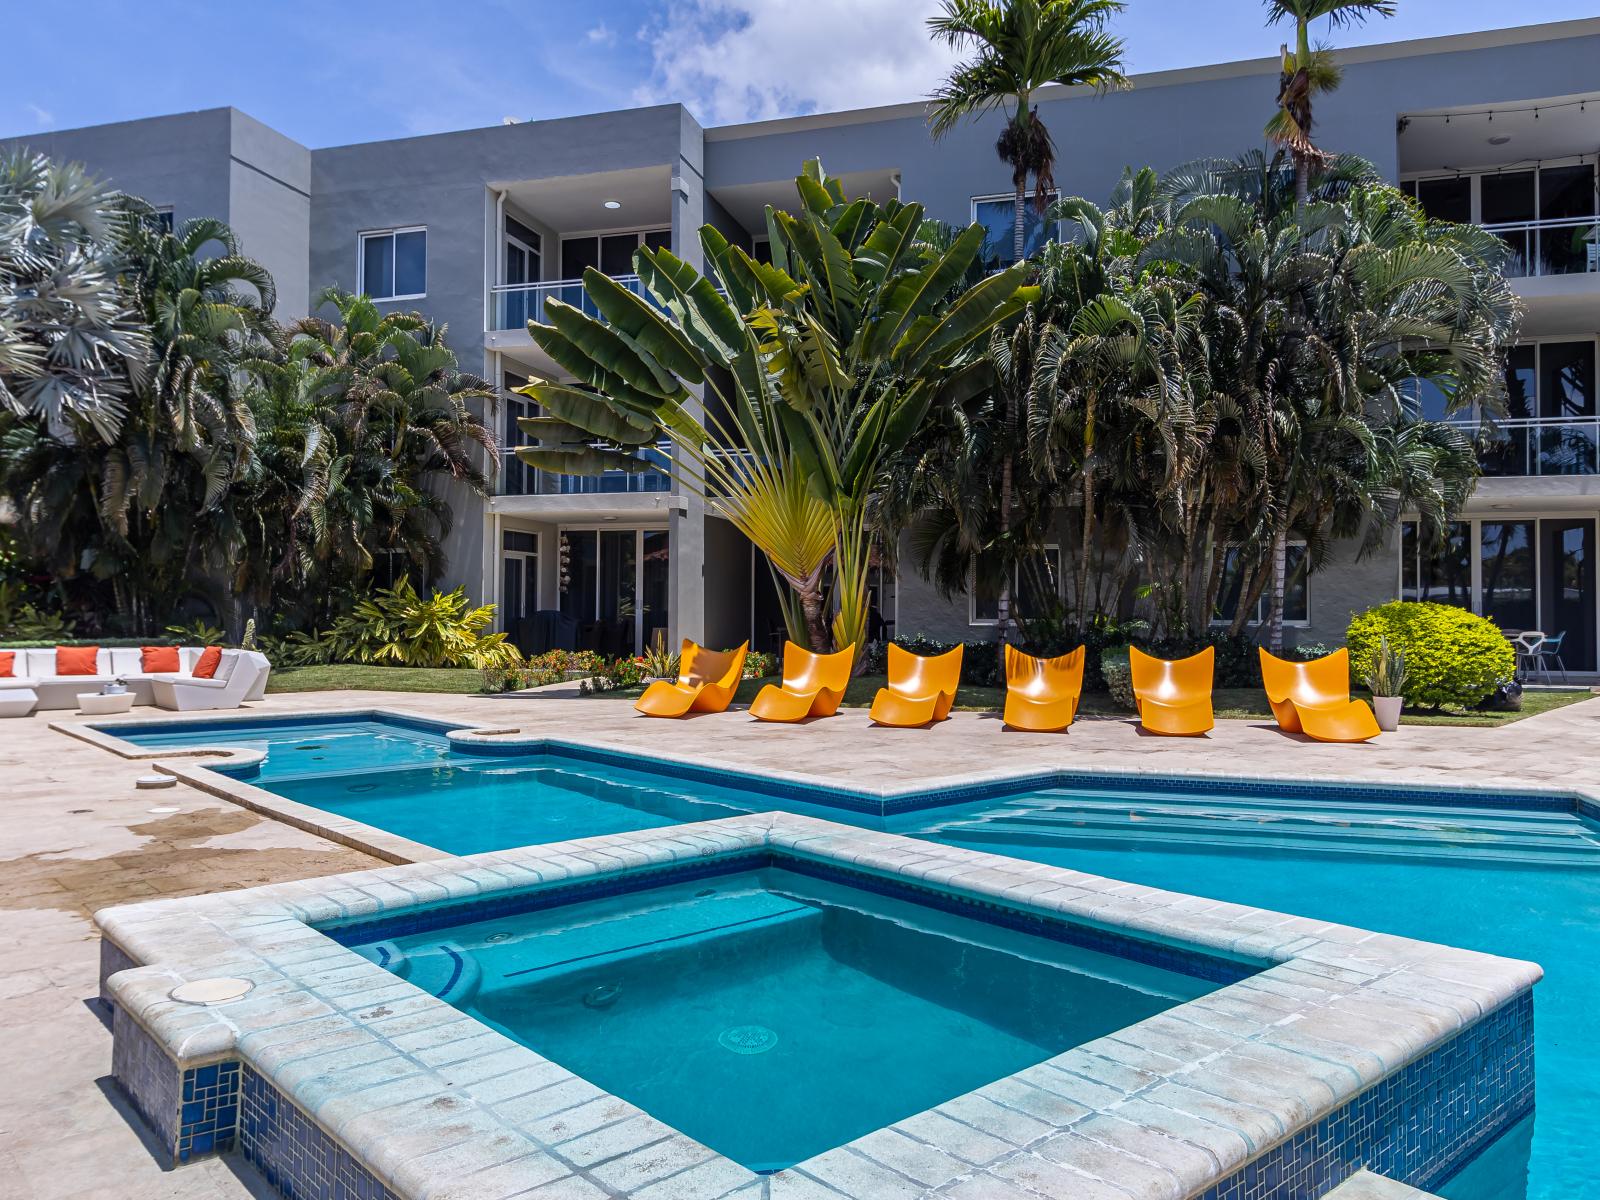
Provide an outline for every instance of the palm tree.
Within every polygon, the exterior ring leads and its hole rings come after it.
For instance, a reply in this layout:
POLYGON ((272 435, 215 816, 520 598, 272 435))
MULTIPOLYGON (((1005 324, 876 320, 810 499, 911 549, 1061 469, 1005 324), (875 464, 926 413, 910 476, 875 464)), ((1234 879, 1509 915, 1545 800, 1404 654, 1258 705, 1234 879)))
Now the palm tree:
POLYGON ((21 416, 40 416, 55 435, 76 441, 79 431, 106 442, 116 436, 125 412, 130 380, 139 374, 148 344, 132 302, 117 280, 122 258, 112 236, 117 217, 117 194, 88 176, 80 165, 58 165, 41 155, 18 150, 0 158, 0 408, 21 416))
POLYGON ((1311 45, 1310 24, 1326 17, 1332 29, 1364 23, 1369 16, 1376 15, 1386 18, 1395 15, 1398 0, 1266 0, 1268 25, 1291 19, 1295 26, 1295 44, 1292 52, 1286 43, 1280 48, 1281 66, 1277 110, 1264 130, 1270 141, 1287 149, 1295 162, 1296 197, 1302 205, 1306 200, 1312 167, 1324 157, 1312 142, 1315 97, 1337 90, 1343 74, 1329 47, 1311 45))
MULTIPOLYGON (((930 410, 987 383, 981 351, 991 330, 1019 313, 1029 298, 1020 263, 968 287, 964 280, 982 244, 984 228, 974 223, 942 250, 922 241, 923 208, 898 201, 849 200, 813 159, 797 180, 798 212, 767 212, 773 261, 760 263, 709 224, 700 230, 709 279, 666 250, 640 249, 634 262, 655 306, 591 269, 583 282, 602 321, 557 301, 545 306, 550 324, 529 323, 532 338, 577 379, 575 384, 536 383, 525 389, 546 415, 520 422, 540 443, 517 451, 529 465, 567 473, 594 473, 611 465, 638 470, 637 448, 662 438, 672 443, 671 475, 742 532, 776 564, 799 561, 822 544, 818 528, 828 530, 837 609, 830 640, 839 648, 864 645, 873 550, 869 510, 883 467, 915 434, 930 410), (707 391, 703 413, 696 411, 691 388, 707 391)), ((816 620, 789 632, 820 650, 829 642, 820 607, 810 600, 816 620)))
POLYGON ((1014 261, 1024 259, 1027 184, 1033 178, 1036 210, 1043 217, 1054 187, 1055 147, 1033 101, 1034 92, 1047 85, 1088 86, 1100 91, 1129 86, 1122 69, 1123 41, 1105 30, 1109 18, 1126 7, 1122 0, 943 0, 942 12, 928 21, 932 36, 958 50, 974 49, 974 58, 956 67, 931 98, 930 124, 935 138, 945 136, 970 115, 997 109, 1006 112, 1006 124, 996 144, 996 153, 1012 170, 1014 189, 1014 261))

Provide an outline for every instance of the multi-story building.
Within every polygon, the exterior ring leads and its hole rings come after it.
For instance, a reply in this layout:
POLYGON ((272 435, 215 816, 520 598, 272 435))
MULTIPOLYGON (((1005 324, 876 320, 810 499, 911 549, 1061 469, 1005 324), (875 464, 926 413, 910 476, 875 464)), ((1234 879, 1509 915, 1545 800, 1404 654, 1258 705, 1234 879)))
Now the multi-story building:
MULTIPOLYGON (((814 156, 854 194, 913 197, 946 222, 982 221, 995 231, 987 252, 997 265, 1011 257, 1009 171, 994 157, 995 119, 973 121, 935 145, 920 101, 902 105, 706 129, 680 104, 309 151, 239 112, 223 109, 9 139, 75 161, 183 219, 204 214, 225 218, 278 281, 280 314, 300 316, 330 284, 445 322, 457 354, 508 392, 494 418, 505 439, 504 462, 492 500, 456 495, 447 580, 499 605, 502 623, 524 641, 540 637, 542 611, 565 613, 584 642, 616 651, 643 646, 656 628, 717 643, 771 642, 779 621, 767 570, 742 536, 659 473, 564 479, 526 468, 511 454, 527 404, 509 391, 531 377, 561 374, 525 331, 550 296, 581 304, 580 274, 590 265, 629 282, 636 247, 662 245, 699 266, 698 227, 708 222, 753 251, 764 238, 763 206, 793 203, 792 178, 814 156)), ((1514 247, 1508 272, 1527 309, 1521 340, 1509 357, 1510 417, 1484 451, 1485 476, 1442 549, 1423 548, 1409 526, 1386 553, 1342 560, 1291 587, 1287 616, 1302 640, 1340 640, 1351 611, 1397 596, 1453 601, 1493 616, 1506 628, 1565 632, 1564 661, 1576 671, 1596 671, 1600 434, 1596 355, 1600 332, 1600 89, 1600 18, 1343 50, 1345 84, 1318 106, 1318 142, 1368 158, 1436 216, 1486 224, 1514 247)), ((1104 96, 1058 89, 1039 95, 1041 114, 1056 138, 1062 192, 1104 199, 1126 165, 1157 167, 1259 147, 1278 84, 1275 58, 1136 76, 1132 90, 1104 96)), ((994 619, 983 596, 944 597, 905 563, 878 581, 878 609, 894 633, 981 638, 994 619)))

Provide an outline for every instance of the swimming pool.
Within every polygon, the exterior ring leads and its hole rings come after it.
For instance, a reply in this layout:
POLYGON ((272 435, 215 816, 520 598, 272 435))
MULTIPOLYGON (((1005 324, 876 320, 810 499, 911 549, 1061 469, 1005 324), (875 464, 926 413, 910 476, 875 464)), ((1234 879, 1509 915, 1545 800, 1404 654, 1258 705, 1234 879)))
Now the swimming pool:
MULTIPOLYGON (((1593 1037, 1595 997, 1600 996, 1600 826, 1576 812, 1570 798, 1449 796, 1334 788, 1201 785, 1179 780, 1078 780, 1071 787, 1035 785, 966 802, 884 816, 864 811, 861 797, 831 796, 849 806, 824 815, 939 842, 1084 870, 1103 876, 1541 962, 1548 974, 1536 993, 1538 1113, 1441 1190, 1450 1200, 1600 1200, 1600 1172, 1587 1155, 1589 1113, 1600 1108, 1600 1045, 1593 1037)), ((435 745, 404 748, 405 732, 390 724, 364 768, 359 748, 330 746, 306 727, 261 731, 269 756, 251 782, 299 801, 453 853, 522 845, 748 811, 808 811, 827 794, 658 765, 553 749, 522 755, 466 756, 435 745)))
POLYGON ((359 923, 338 940, 430 993, 749 1169, 766 1174, 797 1163, 1214 990, 1220 983, 1130 958, 1062 942, 784 869, 768 867, 571 904, 476 919, 471 908, 441 927, 375 937, 359 923), (861 1085, 864 1065, 875 1082, 861 1085))

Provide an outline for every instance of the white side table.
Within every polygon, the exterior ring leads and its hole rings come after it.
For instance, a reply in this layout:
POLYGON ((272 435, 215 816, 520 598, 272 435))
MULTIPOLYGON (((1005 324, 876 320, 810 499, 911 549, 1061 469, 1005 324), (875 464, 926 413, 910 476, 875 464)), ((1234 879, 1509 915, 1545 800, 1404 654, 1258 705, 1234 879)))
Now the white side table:
POLYGON ((92 693, 77 694, 76 698, 79 706, 79 712, 84 715, 106 715, 130 712, 135 697, 132 691, 116 694, 92 693))
POLYGON ((38 697, 34 690, 23 688, 0 689, 0 718, 9 717, 25 717, 31 714, 37 703, 38 697))

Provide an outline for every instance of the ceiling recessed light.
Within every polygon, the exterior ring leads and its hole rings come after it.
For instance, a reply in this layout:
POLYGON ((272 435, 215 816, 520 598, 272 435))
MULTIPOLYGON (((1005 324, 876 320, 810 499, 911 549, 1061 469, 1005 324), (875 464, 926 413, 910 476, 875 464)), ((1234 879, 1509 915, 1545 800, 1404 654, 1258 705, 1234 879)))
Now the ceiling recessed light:
POLYGON ((1507 144, 1511 139, 1509 135, 1497 135, 1488 138, 1488 143, 1492 145, 1499 146, 1507 144))
POLYGON ((603 202, 603 207, 610 210, 620 209, 621 205, 620 201, 612 199, 608 199, 603 202))

